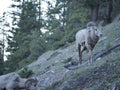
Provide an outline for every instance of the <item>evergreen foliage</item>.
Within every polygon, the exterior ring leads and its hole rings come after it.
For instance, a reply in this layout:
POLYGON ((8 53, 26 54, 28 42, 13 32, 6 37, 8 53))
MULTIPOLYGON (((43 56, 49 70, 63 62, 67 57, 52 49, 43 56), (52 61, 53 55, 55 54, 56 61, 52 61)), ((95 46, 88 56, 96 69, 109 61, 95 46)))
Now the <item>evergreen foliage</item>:
POLYGON ((23 67, 23 71, 22 69, 18 74, 23 78, 27 78, 29 77, 33 74, 32 70, 28 70, 28 68, 26 66, 24 69, 23 67))
MULTIPOLYGON (((9 67, 12 68, 10 71, 13 71, 22 67, 23 67, 28 64, 37 59, 37 57, 43 53, 45 49, 44 48, 44 47, 41 36, 38 29, 38 25, 36 23, 38 22, 37 15, 38 11, 37 10, 37 4, 35 4, 32 2, 24 2, 21 7, 22 7, 22 8, 21 12, 19 16, 20 18, 17 24, 16 23, 17 27, 18 28, 14 28, 12 31, 11 29, 13 36, 9 36, 8 39, 8 43, 9 45, 7 50, 12 53, 8 56, 8 59, 9 67), (14 64, 14 66, 11 65, 12 64, 14 64), (13 63, 9 63, 9 62, 11 62, 13 63)), ((41 24, 40 26, 42 26, 41 24)))

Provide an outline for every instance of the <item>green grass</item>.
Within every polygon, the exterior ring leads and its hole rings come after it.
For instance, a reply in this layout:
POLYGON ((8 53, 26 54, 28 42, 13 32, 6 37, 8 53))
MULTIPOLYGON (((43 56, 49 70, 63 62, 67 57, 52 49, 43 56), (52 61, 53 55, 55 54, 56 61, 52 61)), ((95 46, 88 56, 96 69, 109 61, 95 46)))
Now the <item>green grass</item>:
POLYGON ((104 32, 103 32, 106 37, 107 35, 107 39, 106 44, 111 43, 109 42, 114 43, 114 41, 118 38, 120 38, 120 22, 115 22, 117 23, 113 23, 109 25, 108 25, 104 28, 104 32))
POLYGON ((116 80, 120 79, 120 73, 116 74, 112 76, 111 77, 108 81, 111 83, 115 82, 116 80))
POLYGON ((72 57, 70 57, 68 58, 61 63, 65 63, 64 64, 69 62, 72 61, 72 57))
POLYGON ((55 52, 47 59, 49 60, 55 57, 59 54, 61 54, 59 52, 55 52))

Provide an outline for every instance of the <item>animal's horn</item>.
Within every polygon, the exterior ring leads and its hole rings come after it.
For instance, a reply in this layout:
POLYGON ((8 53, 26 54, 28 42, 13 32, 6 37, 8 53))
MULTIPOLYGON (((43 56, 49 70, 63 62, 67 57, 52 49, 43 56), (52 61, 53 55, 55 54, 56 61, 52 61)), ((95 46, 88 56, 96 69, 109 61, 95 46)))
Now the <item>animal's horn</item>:
POLYGON ((87 23, 87 27, 96 26, 96 23, 92 21, 91 21, 87 23))

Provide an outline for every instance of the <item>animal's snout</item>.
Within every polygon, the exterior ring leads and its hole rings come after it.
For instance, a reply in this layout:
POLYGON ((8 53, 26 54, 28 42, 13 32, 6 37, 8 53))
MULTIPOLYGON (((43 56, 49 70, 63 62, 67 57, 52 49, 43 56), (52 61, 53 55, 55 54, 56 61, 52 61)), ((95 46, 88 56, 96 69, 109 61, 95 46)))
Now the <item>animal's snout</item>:
POLYGON ((102 33, 99 33, 98 36, 100 38, 103 36, 102 33))

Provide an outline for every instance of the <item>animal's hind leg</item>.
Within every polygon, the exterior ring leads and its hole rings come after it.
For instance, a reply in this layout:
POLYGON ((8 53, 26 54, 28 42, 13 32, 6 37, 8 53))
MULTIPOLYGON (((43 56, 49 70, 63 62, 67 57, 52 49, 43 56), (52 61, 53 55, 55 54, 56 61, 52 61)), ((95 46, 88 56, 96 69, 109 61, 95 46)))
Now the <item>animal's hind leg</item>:
POLYGON ((79 60, 80 64, 82 64, 82 56, 81 47, 79 43, 78 46, 79 60))

